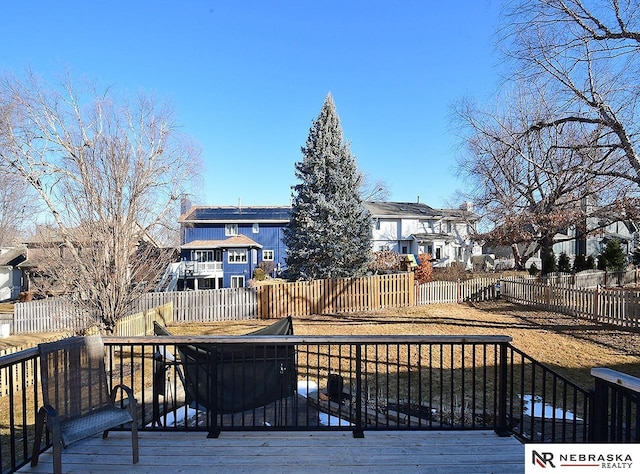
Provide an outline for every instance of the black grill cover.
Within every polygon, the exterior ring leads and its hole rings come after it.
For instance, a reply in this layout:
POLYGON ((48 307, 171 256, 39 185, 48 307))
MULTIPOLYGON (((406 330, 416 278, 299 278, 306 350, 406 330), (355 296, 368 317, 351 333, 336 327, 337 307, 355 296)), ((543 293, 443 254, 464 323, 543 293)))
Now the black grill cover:
MULTIPOLYGON (((295 346, 291 344, 278 344, 240 343, 228 345, 202 344, 193 345, 179 344, 177 348, 184 373, 188 403, 221 413, 234 413, 256 408, 292 395, 296 388, 295 346)), ((293 324, 290 316, 270 325, 247 335, 293 335, 293 324)), ((156 323, 153 328, 156 335, 171 335, 166 329, 156 323)))

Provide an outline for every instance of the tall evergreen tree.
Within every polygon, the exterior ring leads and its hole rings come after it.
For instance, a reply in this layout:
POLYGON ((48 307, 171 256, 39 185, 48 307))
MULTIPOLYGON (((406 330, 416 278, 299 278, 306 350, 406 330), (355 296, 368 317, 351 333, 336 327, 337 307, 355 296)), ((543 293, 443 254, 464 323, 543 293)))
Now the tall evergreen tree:
POLYGON ((305 146, 301 149, 303 156, 302 161, 295 163, 296 177, 301 182, 293 187, 293 204, 290 222, 284 233, 284 241, 288 248, 287 262, 290 278, 307 280, 358 276, 364 274, 369 260, 371 244, 371 217, 363 205, 359 190, 362 178, 348 144, 343 141, 342 129, 332 96, 328 93, 319 115, 312 124, 305 146))

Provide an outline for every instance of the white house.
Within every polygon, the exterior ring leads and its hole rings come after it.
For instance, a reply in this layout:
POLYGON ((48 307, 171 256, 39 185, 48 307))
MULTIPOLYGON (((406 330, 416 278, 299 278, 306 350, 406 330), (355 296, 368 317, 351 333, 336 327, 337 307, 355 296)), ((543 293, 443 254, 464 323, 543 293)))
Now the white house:
POLYGON ((0 301, 14 300, 17 299, 22 288, 23 278, 22 270, 18 266, 26 260, 26 248, 22 247, 16 247, 14 248, 0 248, 0 301))
POLYGON ((434 259, 433 266, 438 267, 445 267, 455 263, 459 263, 470 269, 472 265, 472 256, 481 254, 483 248, 469 237, 474 233, 478 217, 473 213, 470 203, 465 203, 457 209, 435 209, 425 204, 419 203, 383 202, 364 202, 365 207, 369 210, 373 220, 372 251, 392 250, 400 254, 431 254, 434 259))

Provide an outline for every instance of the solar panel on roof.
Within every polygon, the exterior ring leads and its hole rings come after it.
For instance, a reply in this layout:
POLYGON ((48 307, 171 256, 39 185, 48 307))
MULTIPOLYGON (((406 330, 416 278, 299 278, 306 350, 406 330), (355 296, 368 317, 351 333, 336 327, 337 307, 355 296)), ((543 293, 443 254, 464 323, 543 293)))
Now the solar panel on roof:
POLYGON ((191 214, 190 219, 197 220, 249 220, 253 219, 258 220, 288 220, 290 216, 290 208, 203 208, 198 208, 191 214))

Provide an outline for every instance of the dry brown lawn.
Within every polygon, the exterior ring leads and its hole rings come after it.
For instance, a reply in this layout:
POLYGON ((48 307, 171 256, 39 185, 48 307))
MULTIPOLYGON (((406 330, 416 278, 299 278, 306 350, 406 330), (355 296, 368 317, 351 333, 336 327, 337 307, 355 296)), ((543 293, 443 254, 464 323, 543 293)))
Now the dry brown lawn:
MULTIPOLYGON (((375 313, 326 314, 300 317, 294 316, 294 331, 298 335, 507 335, 513 338, 513 345, 535 359, 552 367, 567 377, 588 388, 592 386, 592 379, 589 373, 592 367, 610 367, 640 378, 640 331, 620 328, 594 323, 590 321, 556 313, 540 311, 502 301, 475 304, 450 304, 432 305, 396 310, 385 310, 375 313)), ((240 335, 270 324, 271 320, 245 320, 214 323, 198 323, 173 325, 170 330, 177 335, 197 334, 202 335, 240 335)), ((43 335, 20 335, 0 340, 0 349, 7 346, 32 345, 43 339, 43 335)), ((47 340, 56 336, 49 334, 47 340)))
MULTIPOLYGON (((368 313, 328 314, 299 317, 294 316, 294 332, 298 335, 506 335, 512 336, 514 346, 535 359, 553 368, 585 388, 592 387, 591 367, 609 367, 640 378, 640 331, 604 325, 562 314, 535 310, 531 308, 501 301, 476 304, 443 304, 381 311, 374 314, 368 313)), ((240 335, 267 325, 273 321, 246 320, 215 323, 184 324, 171 326, 172 333, 182 335, 240 335)))

